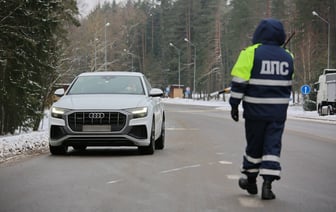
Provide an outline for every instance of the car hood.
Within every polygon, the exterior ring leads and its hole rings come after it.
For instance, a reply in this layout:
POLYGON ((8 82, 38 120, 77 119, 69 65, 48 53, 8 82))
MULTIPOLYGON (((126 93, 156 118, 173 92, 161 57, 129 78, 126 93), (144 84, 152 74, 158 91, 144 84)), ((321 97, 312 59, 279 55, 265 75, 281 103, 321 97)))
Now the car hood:
POLYGON ((93 95, 67 95, 63 97, 53 104, 53 106, 62 108, 78 110, 86 109, 105 110, 112 109, 114 110, 137 107, 146 106, 146 95, 128 95, 106 94, 101 95, 99 94, 95 94, 93 95))

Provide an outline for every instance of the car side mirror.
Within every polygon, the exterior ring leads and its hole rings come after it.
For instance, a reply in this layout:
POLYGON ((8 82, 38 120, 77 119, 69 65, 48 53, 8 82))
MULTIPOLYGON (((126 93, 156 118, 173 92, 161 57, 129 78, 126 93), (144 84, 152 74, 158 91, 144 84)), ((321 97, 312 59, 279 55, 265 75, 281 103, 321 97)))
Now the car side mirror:
POLYGON ((160 89, 156 88, 152 88, 150 91, 149 96, 154 97, 162 97, 163 95, 163 91, 160 89))
POLYGON ((58 97, 61 97, 65 94, 65 90, 62 88, 58 89, 53 93, 58 97))

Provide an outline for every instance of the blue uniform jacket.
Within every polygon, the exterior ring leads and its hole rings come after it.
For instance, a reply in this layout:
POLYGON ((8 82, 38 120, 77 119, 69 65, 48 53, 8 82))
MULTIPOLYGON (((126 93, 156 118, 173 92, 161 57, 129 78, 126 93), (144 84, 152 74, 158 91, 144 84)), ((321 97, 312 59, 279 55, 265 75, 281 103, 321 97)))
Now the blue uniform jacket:
POLYGON ((274 19, 264 19, 258 26, 253 36, 252 45, 241 51, 237 61, 231 72, 232 78, 230 103, 232 107, 237 107, 242 100, 244 110, 243 117, 247 119, 264 120, 285 120, 291 92, 293 72, 294 70, 293 57, 291 53, 282 47, 286 37, 283 26, 280 22, 274 19))

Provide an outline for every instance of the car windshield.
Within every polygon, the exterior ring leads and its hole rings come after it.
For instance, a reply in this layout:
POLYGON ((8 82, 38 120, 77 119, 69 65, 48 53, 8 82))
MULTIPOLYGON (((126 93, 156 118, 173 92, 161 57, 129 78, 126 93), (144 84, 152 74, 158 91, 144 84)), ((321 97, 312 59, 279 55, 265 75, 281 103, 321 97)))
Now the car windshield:
POLYGON ((120 76, 102 75, 97 76, 81 76, 77 78, 77 79, 71 87, 68 94, 72 95, 77 94, 126 94, 145 95, 144 90, 142 82, 140 76, 120 76))

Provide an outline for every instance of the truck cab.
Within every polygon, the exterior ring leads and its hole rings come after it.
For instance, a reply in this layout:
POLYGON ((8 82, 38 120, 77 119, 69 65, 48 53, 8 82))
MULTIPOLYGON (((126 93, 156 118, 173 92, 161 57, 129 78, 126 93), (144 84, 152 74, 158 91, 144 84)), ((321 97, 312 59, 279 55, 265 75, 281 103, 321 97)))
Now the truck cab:
POLYGON ((319 76, 319 79, 317 83, 315 83, 315 88, 317 92, 317 102, 316 100, 317 112, 321 115, 332 115, 336 113, 336 69, 324 69, 323 73, 319 76))

